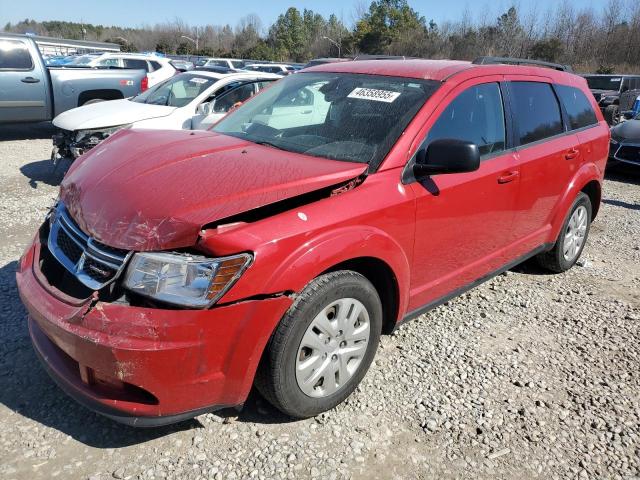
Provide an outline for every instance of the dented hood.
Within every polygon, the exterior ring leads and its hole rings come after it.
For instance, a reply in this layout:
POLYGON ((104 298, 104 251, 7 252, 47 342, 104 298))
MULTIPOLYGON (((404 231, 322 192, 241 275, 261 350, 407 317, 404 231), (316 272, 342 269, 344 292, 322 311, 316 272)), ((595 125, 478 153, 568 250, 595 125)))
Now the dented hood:
POLYGON ((54 126, 64 130, 73 131, 88 129, 97 129, 130 124, 147 119, 163 117, 169 115, 175 111, 176 107, 147 104, 131 101, 127 99, 102 102, 86 105, 66 111, 57 116, 53 121, 54 126))
POLYGON ((343 182, 358 176, 365 171, 366 165, 318 158, 284 151, 211 132, 123 130, 103 142, 73 164, 61 185, 61 199, 82 229, 96 239, 113 247, 143 251, 193 246, 203 225, 268 204, 343 182))

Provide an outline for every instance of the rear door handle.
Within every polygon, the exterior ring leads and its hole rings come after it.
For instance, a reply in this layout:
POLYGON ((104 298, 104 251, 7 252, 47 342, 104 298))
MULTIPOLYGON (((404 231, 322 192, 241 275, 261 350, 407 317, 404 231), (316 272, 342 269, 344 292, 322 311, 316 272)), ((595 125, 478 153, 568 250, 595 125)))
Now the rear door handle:
POLYGON ((21 79, 21 81, 24 83, 39 83, 40 81, 40 79, 32 77, 26 77, 21 79))
POLYGON ((519 175, 519 171, 511 171, 513 172, 509 172, 505 173, 499 177, 498 178, 498 183, 503 184, 511 182, 517 179, 519 175))
POLYGON ((565 153, 565 159, 568 160, 575 159, 580 153, 580 151, 576 149, 572 149, 565 153))

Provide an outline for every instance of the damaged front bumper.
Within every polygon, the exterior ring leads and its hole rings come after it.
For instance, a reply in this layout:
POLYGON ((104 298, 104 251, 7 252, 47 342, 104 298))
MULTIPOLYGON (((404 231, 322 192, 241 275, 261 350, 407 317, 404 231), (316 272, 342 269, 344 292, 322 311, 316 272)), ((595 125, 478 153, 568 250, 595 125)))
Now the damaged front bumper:
POLYGON ((75 159, 93 148, 113 134, 121 129, 129 127, 131 125, 123 125, 121 126, 111 127, 100 129, 82 130, 72 131, 60 129, 52 136, 53 148, 51 155, 51 160, 56 164, 60 159, 65 158, 75 159))
POLYGON ((51 285, 40 269, 40 252, 46 248, 37 237, 21 259, 16 277, 20 296, 28 311, 30 335, 37 355, 58 385, 81 404, 116 421, 136 426, 156 426, 175 422, 223 407, 242 404, 248 395, 261 354, 274 326, 291 304, 292 299, 286 296, 236 302, 206 310, 186 310, 137 307, 126 304, 98 301, 96 295, 87 299, 77 299, 51 285))

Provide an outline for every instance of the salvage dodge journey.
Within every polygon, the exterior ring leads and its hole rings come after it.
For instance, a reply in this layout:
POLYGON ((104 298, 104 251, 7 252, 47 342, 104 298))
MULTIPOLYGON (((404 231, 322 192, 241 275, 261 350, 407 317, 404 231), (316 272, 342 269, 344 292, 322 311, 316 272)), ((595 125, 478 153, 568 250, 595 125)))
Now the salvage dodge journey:
POLYGON ((38 357, 57 384, 83 406, 130 425, 151 426, 175 422, 221 408, 243 404, 253 386, 276 407, 293 418, 311 417, 334 407, 350 396, 366 373, 377 351, 380 335, 532 256, 554 273, 568 270, 580 256, 599 206, 610 133, 584 79, 549 67, 446 61, 384 59, 318 65, 282 79, 241 105, 208 131, 121 130, 78 159, 61 183, 60 196, 20 261, 17 276, 20 295, 27 309, 30 335, 38 357))

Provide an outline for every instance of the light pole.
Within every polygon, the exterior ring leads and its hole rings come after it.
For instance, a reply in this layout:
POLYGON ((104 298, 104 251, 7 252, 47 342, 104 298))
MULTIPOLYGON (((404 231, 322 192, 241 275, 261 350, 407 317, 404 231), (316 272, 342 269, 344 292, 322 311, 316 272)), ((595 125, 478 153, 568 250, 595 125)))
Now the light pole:
POLYGON ((331 43, 337 47, 338 51, 338 57, 341 58, 341 44, 332 39, 327 36, 323 36, 322 38, 327 40, 331 43))
POLYGON ((198 47, 199 45, 199 35, 196 35, 196 38, 194 39, 190 37, 183 35, 181 35, 181 38, 184 38, 194 43, 196 51, 200 50, 199 49, 198 47))

